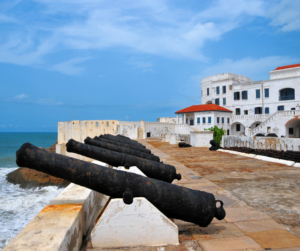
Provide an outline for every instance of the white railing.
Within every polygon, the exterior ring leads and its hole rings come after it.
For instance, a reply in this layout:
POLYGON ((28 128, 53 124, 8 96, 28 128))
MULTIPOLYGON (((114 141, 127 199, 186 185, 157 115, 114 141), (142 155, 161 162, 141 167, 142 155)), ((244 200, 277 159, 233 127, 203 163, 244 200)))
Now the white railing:
POLYGON ((266 126, 270 123, 268 122, 270 122, 278 117, 293 116, 300 116, 300 110, 291 110, 287 111, 278 111, 272 115, 266 120, 264 121, 250 132, 251 137, 252 136, 259 132, 261 130, 266 126))
POLYGON ((222 146, 225 147, 245 147, 257 149, 268 149, 290 151, 300 151, 300 139, 298 138, 288 138, 266 137, 251 137, 227 136, 223 136, 222 139, 222 146))
POLYGON ((268 114, 254 114, 252 115, 232 115, 231 117, 231 121, 234 122, 244 120, 252 120, 261 121, 267 119, 272 115, 268 114))

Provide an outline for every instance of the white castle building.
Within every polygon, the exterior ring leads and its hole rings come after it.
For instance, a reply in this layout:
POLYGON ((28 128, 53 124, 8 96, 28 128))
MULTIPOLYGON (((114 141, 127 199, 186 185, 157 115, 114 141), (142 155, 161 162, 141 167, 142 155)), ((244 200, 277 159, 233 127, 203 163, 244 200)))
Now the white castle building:
POLYGON ((245 76, 228 73, 224 73, 210 76, 201 80, 201 89, 202 105, 198 105, 189 107, 176 112, 177 116, 176 124, 182 123, 187 124, 197 130, 202 130, 216 125, 223 128, 227 131, 227 135, 248 136, 253 136, 259 133, 265 134, 274 133, 280 137, 283 136, 287 138, 300 138, 300 99, 300 64, 281 66, 270 72, 270 80, 254 81, 245 76), (182 115, 181 119, 178 115, 182 115), (215 104, 215 106, 208 104, 215 104))

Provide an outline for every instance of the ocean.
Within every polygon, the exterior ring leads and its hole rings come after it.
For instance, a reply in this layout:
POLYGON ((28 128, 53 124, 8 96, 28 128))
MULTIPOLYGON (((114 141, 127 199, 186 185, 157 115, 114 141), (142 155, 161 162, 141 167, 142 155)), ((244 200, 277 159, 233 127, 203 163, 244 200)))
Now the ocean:
POLYGON ((16 152, 22 144, 28 142, 36 146, 46 148, 52 146, 57 140, 57 133, 0 133, 0 211, 0 251, 36 216, 39 212, 44 207, 63 190, 54 186, 50 186, 40 189, 23 189, 6 181, 6 174, 10 173, 18 168, 15 162, 16 160, 16 152))

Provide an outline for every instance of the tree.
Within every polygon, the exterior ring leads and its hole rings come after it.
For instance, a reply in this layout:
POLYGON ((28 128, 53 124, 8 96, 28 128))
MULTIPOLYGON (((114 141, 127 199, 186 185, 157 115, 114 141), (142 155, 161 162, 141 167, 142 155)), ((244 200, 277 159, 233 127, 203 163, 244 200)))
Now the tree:
POLYGON ((219 128, 216 126, 206 129, 203 129, 207 131, 211 131, 215 132, 213 134, 213 138, 216 143, 220 145, 221 143, 222 137, 225 133, 227 131, 222 128, 224 127, 220 128, 219 128))

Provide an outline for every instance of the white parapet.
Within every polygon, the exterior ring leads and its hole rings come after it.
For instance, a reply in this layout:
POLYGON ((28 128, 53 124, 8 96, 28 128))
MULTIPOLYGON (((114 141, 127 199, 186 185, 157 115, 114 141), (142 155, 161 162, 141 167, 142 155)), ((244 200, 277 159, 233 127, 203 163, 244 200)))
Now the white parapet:
POLYGON ((211 146, 209 142, 211 141, 209 140, 213 140, 213 132, 211 131, 196 131, 194 132, 190 132, 191 136, 191 145, 194 147, 209 147, 211 146))
POLYGON ((146 199, 141 197, 137 198, 134 198, 133 203, 129 205, 124 204, 123 199, 112 199, 97 223, 91 234, 91 242, 93 248, 116 248, 123 247, 146 246, 179 245, 178 232, 178 227, 146 199))

